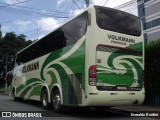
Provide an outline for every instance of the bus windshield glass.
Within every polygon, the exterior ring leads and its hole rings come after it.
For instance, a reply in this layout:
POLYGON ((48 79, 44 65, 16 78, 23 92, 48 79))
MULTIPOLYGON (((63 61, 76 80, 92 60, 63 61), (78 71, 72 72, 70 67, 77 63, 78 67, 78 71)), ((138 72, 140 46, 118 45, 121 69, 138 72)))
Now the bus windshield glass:
POLYGON ((99 28, 103 29, 116 32, 135 36, 140 36, 141 34, 141 23, 139 18, 135 16, 128 13, 127 13, 117 10, 111 8, 107 8, 95 6, 97 7, 95 7, 96 11, 96 19, 98 27, 101 27, 99 28))

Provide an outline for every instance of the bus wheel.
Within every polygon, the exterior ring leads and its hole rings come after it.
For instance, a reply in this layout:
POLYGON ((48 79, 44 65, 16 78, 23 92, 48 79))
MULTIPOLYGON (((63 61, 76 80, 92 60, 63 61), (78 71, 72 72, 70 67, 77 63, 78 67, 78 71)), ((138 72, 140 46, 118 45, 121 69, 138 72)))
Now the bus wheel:
POLYGON ((52 92, 52 98, 53 110, 56 112, 62 112, 62 110, 61 99, 59 90, 55 90, 57 91, 52 92))
POLYGON ((41 96, 41 102, 42 106, 44 109, 48 109, 49 108, 48 95, 47 89, 42 89, 41 96))
POLYGON ((15 95, 15 88, 13 88, 12 94, 14 101, 18 101, 18 99, 15 95))
POLYGON ((15 95, 13 95, 14 99, 14 101, 18 101, 18 99, 19 98, 15 97, 15 95))

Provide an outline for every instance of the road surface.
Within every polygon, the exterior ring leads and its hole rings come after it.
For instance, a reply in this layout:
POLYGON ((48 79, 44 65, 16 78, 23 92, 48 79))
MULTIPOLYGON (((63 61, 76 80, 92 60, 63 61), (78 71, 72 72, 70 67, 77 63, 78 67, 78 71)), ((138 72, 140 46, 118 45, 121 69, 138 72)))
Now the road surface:
MULTIPOLYGON (((7 95, 0 94, 0 116, 2 116, 2 112, 11 112, 12 115, 14 111, 16 113, 18 113, 16 112, 23 114, 26 112, 33 113, 42 113, 42 115, 41 119, 40 117, 38 118, 13 117, 12 118, 8 117, 0 117, 0 120, 37 120, 76 120, 83 119, 89 120, 87 119, 94 120, 107 120, 105 119, 114 120, 135 120, 139 119, 144 120, 155 120, 155 118, 141 117, 131 117, 127 114, 126 116, 126 114, 122 112, 122 113, 111 111, 99 112, 94 110, 86 111, 88 112, 82 110, 62 113, 55 113, 54 111, 50 110, 45 110, 41 108, 41 106, 40 102, 34 101, 22 100, 24 101, 14 101, 12 97, 7 95), (49 115, 46 117, 42 116, 44 115, 49 115), (49 116, 53 116, 51 117, 49 117, 49 116)), ((14 114, 14 116, 17 115, 17 114, 14 114)), ((26 113, 27 115, 29 114, 27 113, 26 113)))

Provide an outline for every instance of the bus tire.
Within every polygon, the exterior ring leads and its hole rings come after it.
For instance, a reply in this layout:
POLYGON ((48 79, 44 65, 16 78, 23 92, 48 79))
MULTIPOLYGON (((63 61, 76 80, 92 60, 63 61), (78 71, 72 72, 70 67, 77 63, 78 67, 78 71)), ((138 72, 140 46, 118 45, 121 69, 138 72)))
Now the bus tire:
POLYGON ((14 96, 14 101, 19 101, 18 97, 15 97, 15 94, 14 96))
POLYGON ((56 112, 62 112, 61 98, 59 90, 58 89, 52 92, 52 102, 53 110, 56 112))
POLYGON ((12 93, 12 94, 14 101, 18 101, 18 97, 15 96, 15 88, 13 88, 12 93))
POLYGON ((49 109, 48 94, 47 89, 45 88, 43 88, 41 92, 41 102, 42 108, 47 110, 48 109, 49 109))

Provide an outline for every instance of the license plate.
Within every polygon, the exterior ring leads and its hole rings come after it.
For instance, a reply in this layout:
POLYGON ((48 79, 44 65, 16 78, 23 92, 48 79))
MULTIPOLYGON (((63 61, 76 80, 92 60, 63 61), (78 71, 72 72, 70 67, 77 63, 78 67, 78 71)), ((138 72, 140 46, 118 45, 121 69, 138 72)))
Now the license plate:
POLYGON ((123 86, 117 86, 117 89, 120 90, 127 90, 127 87, 123 86))

